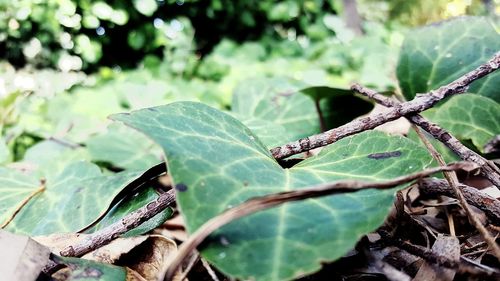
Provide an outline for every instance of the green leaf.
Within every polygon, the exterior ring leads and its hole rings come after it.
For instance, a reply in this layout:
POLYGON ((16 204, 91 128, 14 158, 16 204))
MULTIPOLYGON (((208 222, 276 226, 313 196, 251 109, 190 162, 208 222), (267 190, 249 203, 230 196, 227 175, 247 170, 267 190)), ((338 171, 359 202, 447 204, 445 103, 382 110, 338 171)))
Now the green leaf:
MULTIPOLYGON (((146 188, 129 198, 125 198, 115 206, 100 220, 98 224, 88 232, 93 232, 98 231, 118 221, 126 215, 144 206, 159 197, 153 188, 146 188)), ((140 235, 149 232, 162 224, 173 215, 173 211, 171 208, 167 208, 152 218, 124 234, 123 237, 128 237, 140 235)))
POLYGON ((32 168, 38 177, 50 178, 59 174, 70 164, 80 161, 85 161, 90 160, 90 156, 88 155, 88 151, 84 148, 74 144, 68 143, 64 143, 61 139, 59 142, 52 140, 45 140, 40 142, 39 142, 29 148, 24 155, 21 163, 32 168))
POLYGON ((453 134, 461 141, 470 140, 479 151, 484 152, 484 147, 492 138, 500 133, 500 104, 488 98, 470 94, 462 94, 464 95, 455 96, 450 99, 438 109, 431 109, 423 113, 423 115, 444 128, 453 134))
POLYGON ((27 198, 41 186, 40 182, 17 171, 8 169, 0 166, 0 181, 1 185, 0 190, 0 223, 2 224, 11 217, 20 206, 23 199, 27 198))
POLYGON ((101 263, 94 261, 79 258, 69 257, 65 257, 55 256, 54 258, 56 262, 61 263, 66 265, 70 270, 69 276, 64 280, 73 281, 118 281, 122 280, 125 281, 127 277, 127 272, 125 268, 109 264, 101 263))
POLYGON ((114 166, 130 170, 135 170, 146 169, 161 162, 159 155, 161 155, 158 148, 148 139, 144 136, 129 128, 115 124, 111 124, 106 133, 91 137, 87 140, 86 145, 93 161, 99 161, 111 163, 114 166))
POLYGON ((266 78, 248 79, 238 85, 234 92, 231 110, 242 122, 252 128, 258 136, 263 136, 262 140, 269 147, 281 144, 319 132, 319 117, 314 105, 314 101, 310 98, 297 92, 301 89, 305 87, 305 84, 289 78, 278 77, 276 78, 266 78), (277 138, 268 139, 269 133, 272 129, 276 129, 280 132, 287 132, 281 135, 276 134, 277 138), (270 124, 271 128, 261 125, 266 123, 270 124))
POLYGON ((21 201, 28 199, 30 194, 36 194, 20 210, 14 218, 7 226, 7 230, 30 235, 44 235, 59 232, 75 232, 88 225, 105 212, 118 193, 126 186, 142 174, 138 172, 123 172, 108 176, 103 175, 96 165, 85 162, 78 162, 67 166, 59 175, 42 180, 36 177, 28 176, 15 171, 4 168, 0 169, 0 209, 5 211, 1 217, 5 222, 5 218, 11 216, 15 210, 21 206, 21 201))
MULTIPOLYGON (((426 150, 406 138, 387 135, 381 132, 371 131, 341 140, 323 149, 319 155, 305 160, 293 168, 284 169, 273 159, 268 150, 247 127, 230 116, 203 104, 187 102, 180 102, 168 105, 136 111, 130 114, 113 115, 112 119, 121 121, 143 132, 162 146, 166 154, 170 173, 177 189, 177 202, 186 221, 187 229, 191 233, 212 217, 253 197, 293 189, 299 189, 316 184, 347 179, 382 181, 423 169, 432 162, 426 150)), ((202 250, 203 255, 225 273, 240 279, 271 280, 288 280, 319 270, 322 264, 339 258, 352 248, 361 236, 377 228, 383 222, 391 207, 395 190, 365 190, 354 193, 307 200, 288 204, 240 219, 222 228, 210 237, 202 250)))
POLYGON ((264 143, 269 148, 315 134, 320 132, 320 118, 314 101, 318 102, 324 117, 326 128, 331 128, 342 124, 358 116, 368 112, 372 108, 371 104, 352 95, 350 90, 326 87, 322 86, 308 87, 303 83, 292 79, 281 77, 267 78, 250 79, 238 85, 233 96, 232 113, 255 133, 264 143))
MULTIPOLYGON (((430 25, 413 31, 406 37, 401 50, 397 73, 400 85, 406 98, 411 99, 418 93, 424 93, 449 83, 482 64, 492 57, 500 48, 499 34, 485 18, 471 17, 462 17, 430 25)), ((500 71, 472 83, 468 91, 488 97, 500 103, 500 96, 497 91, 500 83, 500 71)))

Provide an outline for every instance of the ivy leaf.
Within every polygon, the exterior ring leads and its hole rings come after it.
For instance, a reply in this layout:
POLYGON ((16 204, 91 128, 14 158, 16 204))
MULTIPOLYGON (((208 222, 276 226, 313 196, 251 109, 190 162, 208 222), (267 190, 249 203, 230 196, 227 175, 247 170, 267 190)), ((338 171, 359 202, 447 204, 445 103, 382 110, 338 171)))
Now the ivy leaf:
POLYGON ((232 107, 232 113, 255 133, 268 148, 272 147, 321 132, 318 106, 321 110, 327 129, 340 125, 358 116, 368 112, 372 108, 371 104, 352 95, 350 90, 340 89, 320 86, 314 87, 309 87, 305 84, 292 79, 282 77, 260 78, 247 80, 239 85, 234 92, 232 107))
POLYGON ((89 138, 86 143, 90 155, 93 161, 100 161, 110 163, 114 166, 130 170, 136 170, 145 169, 161 162, 159 157, 160 153, 157 150, 155 144, 142 135, 131 129, 117 124, 111 124, 106 133, 100 134, 89 138))
POLYGON ((88 225, 105 212, 117 194, 121 191, 130 183, 140 176, 142 172, 123 172, 108 176, 102 174, 98 166, 85 162, 77 162, 67 166, 59 175, 43 180, 4 168, 0 170, 0 210, 4 211, 1 216, 3 222, 14 214, 17 209, 21 208, 15 217, 7 226, 7 230, 30 235, 44 235, 59 232, 75 232, 88 225), (25 199, 27 203, 23 206, 25 199))
MULTIPOLYGON (((413 31, 405 38, 400 55, 397 71, 397 76, 404 95, 407 99, 411 99, 418 93, 424 93, 449 83, 482 64, 492 57, 500 48, 499 35, 492 25, 485 18, 473 17, 462 17, 430 25, 413 31)), ((472 83, 468 91, 491 98, 500 103, 500 96, 497 91, 500 83, 500 71, 472 83)))
MULTIPOLYGON (((126 198, 121 201, 108 212, 88 233, 98 231, 118 221, 126 215, 144 206, 159 197, 153 188, 145 188, 130 198, 126 198)), ((141 235, 150 231, 163 224, 166 220, 172 216, 173 212, 172 208, 167 208, 144 223, 122 235, 122 237, 128 237, 141 235)))
MULTIPOLYGON (((267 135, 268 128, 261 126, 264 123, 269 124, 275 128, 282 127, 281 131, 285 131, 288 133, 281 136, 279 143, 284 143, 319 132, 319 118, 312 99, 304 95, 298 94, 298 91, 306 85, 293 79, 281 77, 274 78, 259 78, 247 80, 237 86, 234 92, 231 110, 245 124, 253 125, 256 135, 267 135), (258 122, 260 126, 254 126, 258 122)), ((276 145, 276 143, 264 143, 267 145, 276 145)))
MULTIPOLYGON (((249 129, 233 117, 203 104, 188 102, 180 102, 168 105, 141 110, 128 114, 113 115, 112 119, 121 121, 143 132, 164 148, 173 181, 177 189, 177 202, 186 221, 188 232, 192 233, 205 222, 228 208, 235 206, 252 197, 344 179, 356 179, 376 182, 400 176, 423 169, 432 162, 426 150, 405 138, 387 135, 381 132, 371 131, 341 140, 323 149, 319 155, 305 160, 291 169, 283 169, 270 154, 268 150, 249 129)), ((338 195, 292 203, 254 214, 236 221, 222 228, 210 237, 202 250, 203 255, 225 273, 239 279, 272 280, 289 280, 319 270, 322 262, 328 262, 339 258, 352 248, 361 236, 377 228, 384 220, 391 206, 395 190, 365 190, 355 193, 338 195)))
POLYGON ((75 280, 82 281, 123 281, 127 280, 127 271, 125 268, 109 264, 101 263, 94 261, 79 258, 69 257, 65 257, 55 256, 54 260, 59 263, 64 264, 69 267, 69 274, 65 280, 71 281, 75 280))
POLYGON ((26 166, 33 170, 39 178, 44 178, 48 179, 56 176, 62 172, 67 166, 75 162, 91 160, 87 150, 83 147, 76 145, 77 146, 72 146, 60 141, 58 142, 50 139, 41 141, 32 146, 27 149, 21 162, 21 164, 26 166))
POLYGON ((463 94, 451 98, 438 109, 431 109, 423 113, 423 115, 441 126, 462 141, 470 140, 475 147, 480 151, 484 153, 484 146, 494 137, 500 133, 500 105, 489 98, 470 94, 463 94))

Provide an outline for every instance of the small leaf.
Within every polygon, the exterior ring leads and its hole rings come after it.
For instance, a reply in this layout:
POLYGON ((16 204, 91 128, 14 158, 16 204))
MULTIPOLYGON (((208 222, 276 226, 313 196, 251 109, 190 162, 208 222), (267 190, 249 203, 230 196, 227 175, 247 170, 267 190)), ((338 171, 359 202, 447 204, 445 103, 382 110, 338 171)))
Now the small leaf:
POLYGON ((61 257, 57 256, 53 258, 56 262, 64 264, 68 266, 69 270, 69 276, 63 280, 70 281, 121 281, 121 280, 125 281, 127 277, 127 272, 125 268, 103 263, 88 260, 79 258, 67 257, 61 257))
MULTIPOLYGON (((492 57, 500 48, 499 35, 492 25, 485 18, 473 17, 462 17, 430 25, 413 31, 406 37, 401 50, 397 71, 397 76, 404 95, 407 99, 411 99, 418 93, 424 93, 449 83, 482 64, 492 57)), ((497 90, 500 83, 500 71, 489 75, 471 84, 468 92, 479 94, 500 102, 500 96, 497 90)))
POLYGON ((484 152, 484 147, 495 135, 500 134, 500 104, 488 98, 470 94, 464 94, 450 98, 447 102, 437 109, 432 109, 423 113, 423 115, 450 132, 460 140, 471 140, 474 145, 479 151, 484 152))
MULTIPOLYGON (((389 179, 423 169, 432 162, 426 150, 406 138, 391 136, 374 130, 341 140, 323 149, 319 155, 305 160, 290 169, 284 169, 273 159, 268 150, 248 128, 230 116, 203 104, 188 102, 180 102, 167 105, 113 116, 112 118, 123 122, 143 132, 162 146, 166 154, 172 180, 176 186, 182 186, 177 193, 177 201, 186 222, 187 230, 191 233, 212 217, 253 197, 293 189, 299 189, 316 184, 346 179, 355 179, 375 182, 389 179)), ((202 254, 222 271, 238 279, 273 280, 289 280, 319 270, 322 263, 336 260, 352 248, 361 236, 375 229, 383 222, 391 207, 395 190, 368 190, 287 204, 240 219, 222 228, 210 237, 202 250, 202 254)))
POLYGON ((313 100, 318 101, 329 98, 337 96, 343 96, 352 95, 353 93, 351 90, 321 86, 318 86, 314 87, 309 87, 302 90, 301 92, 313 98, 313 100))
POLYGON ((353 91, 345 89, 322 86, 303 88, 300 92, 313 98, 314 101, 319 103, 319 106, 322 112, 325 123, 325 129, 330 129, 344 124, 359 116, 367 113, 374 108, 372 104, 354 95, 353 91))

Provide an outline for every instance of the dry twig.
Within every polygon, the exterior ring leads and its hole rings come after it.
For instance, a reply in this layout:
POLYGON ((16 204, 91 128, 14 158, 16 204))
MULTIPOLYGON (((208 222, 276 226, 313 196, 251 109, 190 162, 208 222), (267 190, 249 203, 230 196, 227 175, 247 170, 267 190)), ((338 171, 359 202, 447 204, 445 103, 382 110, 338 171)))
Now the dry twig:
MULTIPOLYGON (((495 164, 463 145, 458 139, 438 125, 430 121, 419 114, 411 114, 404 117, 406 117, 411 122, 419 126, 450 149, 463 160, 476 163, 481 167, 481 174, 491 181, 496 186, 500 189, 500 169, 495 164)), ((358 84, 354 84, 351 89, 369 98, 386 107, 394 107, 401 103, 388 98, 380 94, 375 91, 362 86, 358 84)))
MULTIPOLYGON (((467 215, 472 225, 476 228, 492 250, 492 251, 496 258, 500 261, 500 248, 492 236, 472 211, 459 187, 459 181, 454 171, 448 171, 444 173, 446 179, 453 190, 461 206, 467 215)), ((418 127, 413 127, 433 157, 436 159, 440 166, 447 166, 441 155, 435 149, 422 133, 418 127)), ((353 85, 352 89, 367 96, 376 99, 379 103, 383 100, 381 95, 374 91, 363 87, 360 85, 353 85)), ((424 128, 430 122, 420 115, 416 114, 404 116, 414 123, 412 119, 416 119, 424 128)), ((437 128, 443 133, 449 136, 442 140, 446 144, 452 137, 448 132, 434 124, 435 128, 437 128)), ((386 99, 383 105, 395 107, 400 105, 399 103, 394 101, 390 102, 386 99)), ((492 174, 486 173, 489 176, 494 180, 496 180, 495 174, 500 180, 500 174, 492 170, 492 174)), ((457 142, 464 148, 466 147, 462 145, 457 139, 457 142)), ((453 233, 454 229, 453 228, 449 230, 453 233)))
POLYGON ((319 147, 325 146, 348 136, 364 131, 372 129, 387 122, 394 120, 406 115, 414 113, 418 113, 428 109, 443 99, 452 95, 464 93, 471 83, 497 70, 500 66, 500 52, 495 54, 492 58, 482 65, 457 79, 451 83, 441 87, 426 94, 418 95, 411 101, 400 104, 384 112, 377 114, 354 120, 344 125, 326 132, 308 137, 271 149, 272 155, 277 159, 281 159, 319 147))
POLYGON ((399 238, 391 236, 389 233, 383 230, 379 230, 378 232, 386 243, 393 245, 409 253, 424 259, 428 262, 442 266, 452 269, 455 269, 459 272, 463 273, 467 273, 475 275, 479 277, 484 277, 490 279, 498 280, 500 277, 500 272, 493 270, 487 270, 481 267, 475 267, 461 261, 457 261, 450 259, 446 256, 441 255, 431 250, 418 245, 414 245, 399 238))
POLYGON ((121 219, 118 223, 114 223, 103 229, 92 234, 83 241, 77 244, 78 245, 68 246, 59 253, 63 256, 80 256, 107 244, 121 235, 135 228, 144 222, 155 216, 170 205, 175 201, 175 195, 173 189, 161 194, 157 199, 130 213, 121 219))
MULTIPOLYGON (((490 219, 495 225, 500 225, 500 201, 475 188, 463 184, 459 184, 459 187, 468 203, 476 207, 484 212, 490 219)), ((455 198, 455 194, 449 184, 444 180, 434 178, 432 179, 422 179, 419 183, 419 189, 421 194, 428 195, 443 195, 455 198)))

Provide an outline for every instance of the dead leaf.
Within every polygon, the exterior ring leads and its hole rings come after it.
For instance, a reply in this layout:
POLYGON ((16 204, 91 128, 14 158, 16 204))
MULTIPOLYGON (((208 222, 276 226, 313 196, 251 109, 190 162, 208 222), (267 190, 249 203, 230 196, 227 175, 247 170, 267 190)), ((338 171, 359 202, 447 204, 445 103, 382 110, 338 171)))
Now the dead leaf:
POLYGON ((46 247, 38 243, 29 237, 25 236, 16 235, 0 229, 0 247, 1 251, 0 260, 0 280, 19 281, 29 281, 36 280, 44 266, 49 262, 50 250, 46 247))
POLYGON ((124 255, 128 253, 140 245, 148 239, 148 236, 135 236, 137 237, 122 238, 118 238, 114 240, 109 244, 102 247, 83 256, 82 258, 96 261, 100 262, 113 264, 117 261, 124 255))
MULTIPOLYGON (((456 272, 452 269, 448 269, 425 262, 419 270, 413 280, 416 281, 452 281, 454 277, 456 272)), ((453 236, 449 236, 439 235, 435 242, 432 248, 432 251, 437 254, 441 255, 453 260, 458 261, 460 257, 460 247, 459 240, 453 236)))
POLYGON ((150 235, 145 241, 123 256, 117 263, 119 265, 128 267, 140 274, 145 280, 152 281, 157 280, 157 276, 160 268, 176 255, 177 251, 177 244, 172 240, 160 235, 150 235))

